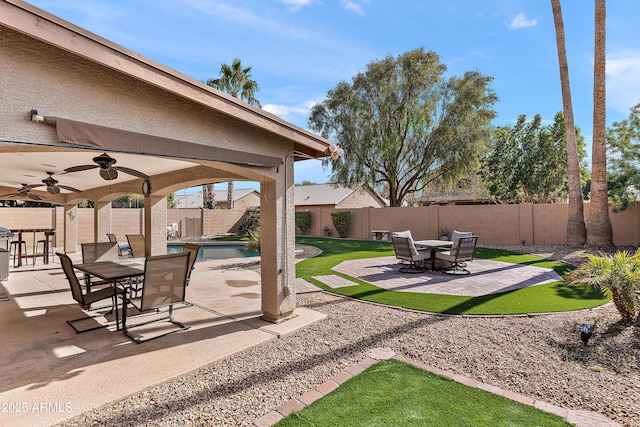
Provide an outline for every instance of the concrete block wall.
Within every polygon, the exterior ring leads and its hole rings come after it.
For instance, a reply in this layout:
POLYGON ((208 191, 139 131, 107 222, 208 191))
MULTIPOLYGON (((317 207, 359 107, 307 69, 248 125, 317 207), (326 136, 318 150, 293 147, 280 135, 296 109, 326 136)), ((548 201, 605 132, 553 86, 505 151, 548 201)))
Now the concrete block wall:
MULTIPOLYGON (((440 227, 446 227, 450 230, 471 231, 480 236, 479 244, 521 244, 523 239, 526 245, 541 244, 563 244, 566 240, 566 223, 568 215, 568 204, 521 204, 515 205, 451 206, 435 206, 412 208, 368 208, 350 209, 352 224, 349 238, 371 239, 371 230, 378 229, 396 231, 410 229, 415 239, 438 239, 440 227)), ((62 229, 64 222, 64 208, 0 208, 0 225, 10 229, 51 228, 57 229, 54 246, 63 247, 62 229)), ((167 224, 178 223, 188 217, 202 221, 204 234, 211 235, 220 233, 237 232, 245 211, 231 210, 174 209, 167 211, 167 224)), ((611 211, 610 215, 614 237, 614 244, 621 246, 638 246, 640 242, 640 204, 634 204, 627 210, 617 213, 611 211)), ((126 242, 126 234, 138 234, 144 231, 143 209, 111 209, 111 229, 120 242, 126 242)), ((332 223, 331 214, 335 209, 310 207, 303 209, 311 212, 311 226, 309 235, 322 236, 324 226, 330 227, 332 237, 339 236, 332 223)), ((93 241, 93 209, 77 209, 77 245, 78 251, 81 243, 93 241)), ((33 235, 24 237, 30 252, 33 244, 33 235)), ((585 202, 585 216, 588 221, 589 204, 585 202)), ((98 236, 100 241, 106 240, 106 236, 98 236)), ((39 234, 35 240, 45 237, 39 234)))

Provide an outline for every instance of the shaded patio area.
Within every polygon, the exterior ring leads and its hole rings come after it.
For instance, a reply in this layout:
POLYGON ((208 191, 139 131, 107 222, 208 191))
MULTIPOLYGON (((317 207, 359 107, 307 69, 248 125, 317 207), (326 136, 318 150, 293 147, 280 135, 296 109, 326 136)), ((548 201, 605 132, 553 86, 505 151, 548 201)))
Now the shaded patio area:
MULTIPOLYGON (((509 291, 526 287, 544 284, 562 280, 561 276, 551 269, 482 259, 476 259, 466 264, 471 275, 449 275, 439 271, 434 272, 429 271, 413 274, 399 272, 400 266, 398 261, 394 256, 343 261, 332 269, 336 271, 362 280, 384 289, 403 292, 413 292, 468 296, 475 297, 509 291)), ((315 277, 329 286, 341 286, 350 285, 348 281, 335 282, 327 277, 315 277)))
POLYGON ((4 425, 50 425, 74 417, 83 412, 233 355, 244 350, 287 334, 323 318, 323 314, 304 308, 296 308, 293 319, 277 324, 261 320, 260 274, 232 261, 198 260, 187 290, 187 300, 195 304, 175 310, 175 318, 190 325, 191 329, 142 344, 136 344, 114 328, 106 328, 77 335, 65 321, 83 316, 80 307, 71 297, 68 284, 59 264, 40 265, 29 269, 12 270, 9 279, 0 284, 0 317, 4 345, 0 351, 1 367, 4 374, 0 392, 1 401, 19 403, 12 411, 1 413, 0 422, 4 425))

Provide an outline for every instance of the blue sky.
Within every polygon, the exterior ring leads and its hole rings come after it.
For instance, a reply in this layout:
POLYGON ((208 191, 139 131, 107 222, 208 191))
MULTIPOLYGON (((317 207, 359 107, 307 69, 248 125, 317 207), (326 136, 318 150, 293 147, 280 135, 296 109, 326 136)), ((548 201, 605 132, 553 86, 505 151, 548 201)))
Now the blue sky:
MULTIPOLYGON (((514 123, 519 114, 525 114, 530 118, 539 113, 548 122, 562 107, 554 27, 550 0, 155 0, 31 0, 32 4, 162 64, 201 81, 218 76, 221 64, 240 58, 245 66, 252 66, 252 75, 262 88, 256 95, 265 109, 305 129, 309 110, 341 81, 349 81, 370 62, 421 47, 436 52, 448 68, 447 76, 458 76, 469 70, 477 70, 494 78, 492 86, 499 96, 495 126, 514 123)), ((615 0, 607 2, 607 124, 628 117, 630 108, 640 101, 640 0, 615 0)), ((592 118, 594 1, 562 0, 575 120, 590 146, 592 118)), ((319 161, 302 161, 295 165, 295 182, 306 180, 326 183, 331 172, 323 169, 319 161)))

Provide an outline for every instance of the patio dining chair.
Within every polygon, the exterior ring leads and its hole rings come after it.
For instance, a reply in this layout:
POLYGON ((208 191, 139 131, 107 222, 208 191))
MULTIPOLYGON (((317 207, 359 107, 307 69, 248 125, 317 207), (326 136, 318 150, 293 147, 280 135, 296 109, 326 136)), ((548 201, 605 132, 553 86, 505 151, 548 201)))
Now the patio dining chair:
MULTIPOLYGON (((82 263, 106 261, 117 261, 118 259, 117 245, 110 242, 96 242, 92 243, 81 243, 82 263)), ((89 275, 85 273, 83 278, 88 291, 93 286, 105 285, 110 283, 99 279, 93 278, 89 275)))
POLYGON ((452 247, 449 251, 436 252, 435 255, 436 259, 442 260, 448 262, 450 265, 443 271, 448 274, 463 274, 467 275, 471 273, 466 267, 466 262, 472 261, 478 238, 478 236, 473 236, 469 237, 456 238, 452 247))
MULTIPOLYGON (((116 307, 116 324, 118 324, 118 312, 116 304, 116 299, 117 295, 123 295, 123 290, 112 285, 107 286, 94 291, 88 290, 84 291, 75 273, 72 260, 66 254, 60 253, 56 253, 60 260, 63 271, 69 283, 71 292, 73 299, 79 303, 85 310, 91 309, 91 304, 100 301, 108 299, 112 300, 108 314, 112 313, 116 307)), ((100 315, 88 316, 72 320, 67 320, 67 323, 78 333, 82 333, 106 327, 108 324, 102 324, 86 329, 78 329, 75 325, 75 323, 99 317, 100 315)))
POLYGON ((127 234, 126 237, 129 244, 132 258, 142 258, 146 256, 146 250, 144 236, 141 234, 127 234))
POLYGON ((123 248, 119 243, 116 238, 115 234, 109 233, 107 233, 107 235, 109 242, 115 243, 117 246, 118 256, 122 257, 123 256, 130 256, 131 254, 129 249, 127 248, 123 248))
POLYGON ((415 246, 410 232, 409 230, 402 232, 392 232, 392 241, 395 252, 396 258, 409 263, 400 268, 399 272, 416 273, 424 272, 425 268, 423 265, 424 260, 430 259, 431 255, 430 251, 418 251, 415 246))
POLYGON ((187 274, 186 284, 188 287, 188 283, 198 255, 199 250, 202 246, 197 244, 191 243, 185 243, 183 247, 183 253, 189 253, 188 273, 187 274))
POLYGON ((151 320, 143 320, 131 325, 127 325, 127 312, 123 312, 123 332, 130 338, 139 343, 189 329, 191 327, 173 319, 173 309, 175 304, 185 303, 185 297, 189 263, 189 252, 171 254, 147 257, 145 261, 144 277, 139 297, 127 297, 127 302, 143 314, 131 317, 135 319, 142 318, 151 320), (144 329, 142 333, 137 334, 131 333, 132 329, 140 328, 151 323, 161 322, 166 321, 178 327, 145 338, 146 332, 155 333, 159 328, 144 329), (167 306, 168 310, 159 310, 167 306))

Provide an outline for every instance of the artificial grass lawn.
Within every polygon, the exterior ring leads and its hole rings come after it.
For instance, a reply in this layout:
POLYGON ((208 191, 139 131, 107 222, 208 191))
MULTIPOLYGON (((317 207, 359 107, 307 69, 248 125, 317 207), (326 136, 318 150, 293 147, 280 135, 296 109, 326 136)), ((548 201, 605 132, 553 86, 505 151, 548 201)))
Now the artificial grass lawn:
POLYGON ((488 392, 467 386, 400 361, 392 359, 377 363, 358 375, 348 380, 335 390, 298 412, 293 413, 276 424, 277 427, 300 426, 471 426, 477 427, 488 426, 572 426, 567 421, 560 417, 488 392))
MULTIPOLYGON (((609 301, 596 290, 586 290, 582 285, 565 286, 563 281, 529 287, 502 293, 476 297, 389 291, 330 269, 344 260, 391 256, 395 255, 391 243, 371 240, 345 240, 298 236, 296 242, 317 247, 323 251, 321 255, 301 261, 296 266, 297 277, 301 277, 330 292, 350 297, 383 304, 436 313, 486 315, 535 313, 569 311, 590 308, 604 304, 609 301), (355 282, 354 286, 332 289, 311 277, 331 274, 339 275, 355 282)), ((474 256, 478 258, 489 259, 517 264, 524 264, 554 269, 561 276, 574 268, 559 261, 548 260, 532 255, 514 253, 497 249, 477 248, 474 256)))

